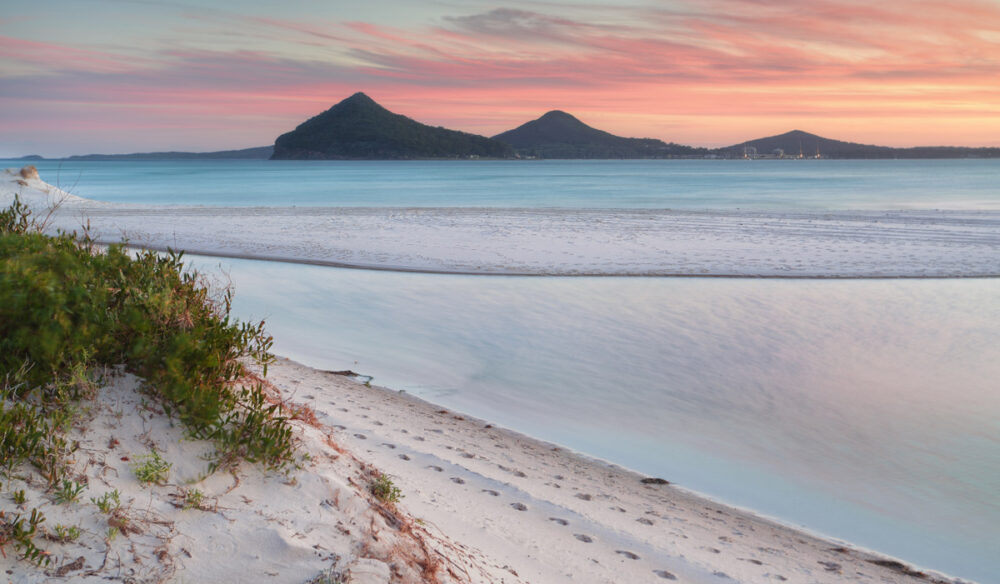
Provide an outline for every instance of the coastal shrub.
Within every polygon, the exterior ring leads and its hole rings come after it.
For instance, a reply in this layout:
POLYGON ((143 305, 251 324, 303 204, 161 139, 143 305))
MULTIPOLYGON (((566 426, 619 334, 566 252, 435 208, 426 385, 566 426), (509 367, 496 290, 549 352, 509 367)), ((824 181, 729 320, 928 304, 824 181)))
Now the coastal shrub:
POLYGON ((0 426, 3 467, 9 468, 28 458, 38 467, 39 450, 45 451, 44 437, 53 430, 54 422, 66 423, 71 416, 65 412, 55 421, 51 414, 94 389, 87 373, 97 367, 121 364, 147 381, 146 390, 158 398, 167 414, 178 417, 193 436, 216 441, 219 462, 229 464, 243 459, 279 468, 292 461, 293 443, 287 421, 279 406, 268 403, 260 383, 245 384, 247 360, 260 364, 266 372, 272 340, 260 323, 240 323, 228 316, 232 298, 227 290, 221 301, 214 301, 195 273, 184 271, 181 253, 129 252, 123 245, 113 245, 96 254, 91 241, 63 233, 53 237, 36 233, 28 210, 18 201, 0 213, 0 380, 5 416, 18 418, 0 426), (8 429, 16 427, 29 431, 25 436, 12 436, 8 429))

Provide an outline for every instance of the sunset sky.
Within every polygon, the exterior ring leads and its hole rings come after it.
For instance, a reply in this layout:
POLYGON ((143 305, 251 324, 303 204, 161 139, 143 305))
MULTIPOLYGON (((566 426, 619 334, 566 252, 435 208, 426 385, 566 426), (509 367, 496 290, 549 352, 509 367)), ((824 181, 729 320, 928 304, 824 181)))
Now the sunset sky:
POLYGON ((938 145, 1000 146, 1000 0, 899 1, 891 0, 719 0, 484 2, 473 0, 286 0, 280 1, 44 0, 16 3, 3 0, 0 34, 0 156, 81 154, 169 150, 205 151, 263 145, 358 90, 390 109, 428 124, 492 136, 554 109, 566 110, 591 125, 620 135, 655 138, 693 145, 722 146, 797 128, 838 139, 897 146, 938 145))

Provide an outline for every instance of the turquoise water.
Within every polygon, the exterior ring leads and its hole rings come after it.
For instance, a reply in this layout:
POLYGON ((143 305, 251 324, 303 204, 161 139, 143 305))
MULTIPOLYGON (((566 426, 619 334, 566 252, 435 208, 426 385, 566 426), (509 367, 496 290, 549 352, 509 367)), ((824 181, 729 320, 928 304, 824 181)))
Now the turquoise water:
MULTIPOLYGON (((221 260, 237 291, 235 310, 243 318, 266 318, 278 353, 322 369, 351 369, 375 377, 375 383, 409 391, 437 403, 597 456, 736 504, 933 569, 982 582, 995 582, 1000 569, 1000 312, 1000 280, 827 281, 637 278, 500 278, 371 272, 253 261, 221 260)), ((195 262, 209 268, 213 261, 200 257, 195 262)))
MULTIPOLYGON (((104 201, 159 204, 345 206, 497 207, 787 209, 1000 209, 1000 160, 961 160, 890 160, 876 161, 800 160, 718 161, 701 160, 629 161, 281 161, 96 162, 37 161, 42 178, 76 195, 104 201)), ((5 166, 19 166, 18 161, 0 161, 5 166)))

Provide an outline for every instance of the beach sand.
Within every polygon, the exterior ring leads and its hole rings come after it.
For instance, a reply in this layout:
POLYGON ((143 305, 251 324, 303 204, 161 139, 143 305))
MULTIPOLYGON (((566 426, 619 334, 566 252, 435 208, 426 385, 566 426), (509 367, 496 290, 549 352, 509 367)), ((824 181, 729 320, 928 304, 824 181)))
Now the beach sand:
POLYGON ((546 443, 440 407, 398 391, 368 386, 345 376, 318 371, 284 359, 270 369, 269 380, 284 393, 312 407, 319 421, 334 428, 336 441, 392 476, 404 493, 403 506, 415 516, 480 554, 493 566, 509 566, 526 582, 655 582, 676 579, 683 582, 898 582, 935 581, 939 577, 907 575, 908 567, 841 542, 820 538, 741 510, 722 505, 663 481, 670 477, 650 477, 546 443))
MULTIPOLYGON (((38 506, 48 518, 41 546, 51 554, 52 563, 43 570, 9 556, 0 559, 0 572, 7 582, 252 582, 305 583, 320 575, 360 584, 396 582, 573 583, 661 582, 716 583, 958 582, 718 503, 668 483, 534 439, 393 390, 368 385, 351 376, 312 369, 282 358, 268 369, 270 393, 299 416, 293 423, 299 443, 299 469, 268 473, 253 465, 208 474, 209 442, 190 439, 142 391, 142 379, 109 371, 110 381, 83 410, 70 437, 80 443, 72 461, 74 480, 87 485, 78 503, 60 504, 44 492, 44 482, 24 468, 8 488, 28 492, 27 507, 38 506), (134 476, 133 466, 154 450, 173 465, 165 484, 142 486, 134 476), (379 502, 368 487, 379 471, 388 475, 404 496, 396 507, 379 502), (121 511, 105 516, 91 501, 114 489, 120 493, 121 511), (78 526, 83 534, 74 542, 56 542, 55 525, 78 526), (197 489, 203 496, 198 506, 186 506, 187 494, 197 489)), ((3 508, 17 511, 7 500, 3 508)))

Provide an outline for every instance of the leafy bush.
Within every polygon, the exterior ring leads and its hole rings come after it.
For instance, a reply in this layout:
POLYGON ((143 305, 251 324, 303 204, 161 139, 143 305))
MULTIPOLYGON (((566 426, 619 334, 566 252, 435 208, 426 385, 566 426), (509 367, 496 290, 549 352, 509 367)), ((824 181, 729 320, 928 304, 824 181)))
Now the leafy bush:
POLYGON ((97 365, 124 364, 127 369, 145 378, 167 412, 178 417, 194 437, 214 439, 219 447, 219 460, 227 463, 242 459, 277 467, 290 462, 293 448, 290 430, 278 406, 267 403, 260 384, 240 384, 248 376, 244 360, 251 359, 266 367, 272 358, 268 352, 272 342, 261 324, 240 323, 229 318, 230 298, 228 291, 221 302, 213 302, 207 289, 199 285, 197 274, 183 271, 181 253, 139 252, 133 256, 121 245, 111 245, 104 253, 94 253, 90 240, 79 241, 67 233, 52 237, 33 232, 27 210, 17 201, 0 215, 0 380, 5 406, 3 415, 15 418, 3 426, 32 430, 22 437, 6 432, 0 437, 5 466, 36 457, 52 427, 27 403, 29 394, 35 392, 41 405, 62 405, 80 397, 89 389, 84 371, 97 365))
MULTIPOLYGON (((102 252, 95 251, 92 240, 72 234, 44 235, 27 207, 16 198, 12 206, 0 211, 0 478, 9 477, 22 462, 35 466, 59 500, 76 501, 83 487, 68 480, 67 456, 72 448, 64 436, 73 423, 76 400, 93 396, 96 386, 92 372, 101 367, 124 365, 125 369, 147 379, 147 390, 157 398, 167 413, 180 419, 192 436, 214 440, 218 448, 216 465, 248 460, 279 468, 293 462, 294 446, 290 430, 279 406, 267 403, 261 383, 244 383, 249 378, 246 361, 262 364, 266 376, 271 341, 262 324, 238 323, 229 317, 231 297, 227 291, 221 302, 213 301, 194 273, 184 272, 180 253, 129 252, 123 245, 112 245, 102 252)), ((45 518, 33 508, 29 516, 0 517, 0 550, 11 541, 26 559, 41 563, 49 558, 31 542, 37 525, 45 518)), ((101 498, 101 509, 119 505, 117 499, 101 498)))

